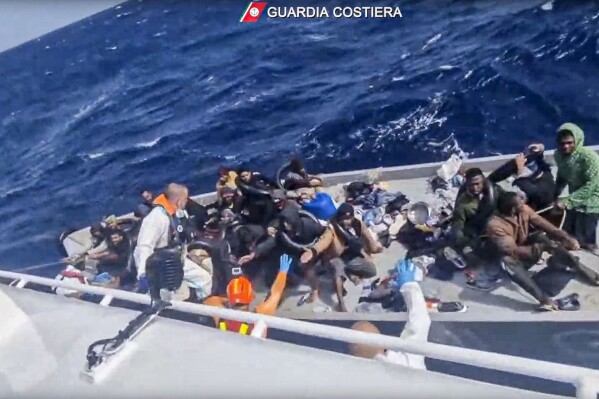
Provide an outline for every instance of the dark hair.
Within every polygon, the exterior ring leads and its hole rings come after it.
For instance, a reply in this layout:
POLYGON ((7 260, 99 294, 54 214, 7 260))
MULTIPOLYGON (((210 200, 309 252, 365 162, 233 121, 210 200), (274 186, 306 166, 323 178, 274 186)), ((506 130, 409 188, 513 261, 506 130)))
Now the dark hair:
POLYGON ((227 175, 230 171, 230 169, 226 167, 221 165, 218 169, 218 175, 220 176, 227 175))
POLYGON ((240 166, 237 171, 237 174, 242 174, 244 172, 252 172, 251 168, 247 165, 242 165, 244 166, 240 166))
POLYGON ((290 167, 294 172, 298 172, 303 169, 304 169, 304 166, 302 160, 298 158, 295 157, 290 159, 290 167))
POLYGON ((512 211, 517 205, 518 194, 514 192, 504 192, 498 197, 497 204, 497 209, 500 214, 508 216, 511 215, 512 211))
POLYGON ((465 180, 471 180, 476 177, 481 176, 485 177, 481 169, 479 168, 471 168, 467 170, 465 174, 465 180))
POLYGON ((574 138, 574 134, 569 130, 567 130, 563 129, 565 130, 560 130, 557 135, 557 141, 560 142, 565 138, 567 137, 571 137, 574 138))

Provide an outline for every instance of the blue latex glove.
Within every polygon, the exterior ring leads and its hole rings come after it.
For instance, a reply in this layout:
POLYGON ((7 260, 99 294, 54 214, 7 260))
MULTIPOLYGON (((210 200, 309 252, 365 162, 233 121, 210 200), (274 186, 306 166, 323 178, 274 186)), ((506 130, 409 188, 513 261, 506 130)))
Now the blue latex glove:
POLYGON ((280 267, 279 271, 282 272, 288 273, 291 265, 292 261, 291 257, 287 254, 283 254, 280 258, 280 267))
POLYGON ((410 259, 406 259, 399 261, 396 265, 396 269, 397 273, 395 281, 399 289, 405 284, 409 282, 414 282, 416 277, 415 275, 416 271, 416 267, 410 259))
POLYGON ((140 293, 144 293, 148 292, 149 287, 147 278, 144 274, 144 276, 141 276, 138 281, 138 292, 140 293))

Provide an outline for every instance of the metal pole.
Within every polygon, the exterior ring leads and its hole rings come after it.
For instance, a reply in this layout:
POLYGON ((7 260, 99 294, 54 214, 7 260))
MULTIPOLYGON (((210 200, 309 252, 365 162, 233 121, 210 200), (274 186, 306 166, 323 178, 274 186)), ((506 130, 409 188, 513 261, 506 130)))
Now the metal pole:
MULTIPOLYGON (((194 314, 240 321, 247 323, 265 323, 268 327, 296 333, 351 343, 375 346, 417 354, 441 360, 479 367, 575 384, 584 379, 585 384, 589 381, 599 381, 599 371, 586 368, 530 359, 507 355, 427 342, 414 342, 396 337, 361 332, 349 329, 312 323, 303 321, 215 307, 178 301, 172 301, 172 309, 194 314)), ((54 287, 60 287, 87 293, 101 295, 143 304, 150 304, 150 296, 125 291, 85 285, 4 271, 0 271, 0 277, 18 280, 25 279, 31 283, 54 287)))

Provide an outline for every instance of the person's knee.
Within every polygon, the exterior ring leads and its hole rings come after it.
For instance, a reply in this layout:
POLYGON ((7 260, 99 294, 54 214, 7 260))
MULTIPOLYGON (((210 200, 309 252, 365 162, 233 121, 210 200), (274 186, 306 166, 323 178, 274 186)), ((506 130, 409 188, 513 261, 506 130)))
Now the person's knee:
POLYGON ((500 260, 500 264, 503 269, 511 275, 514 275, 515 272, 520 269, 524 269, 522 267, 522 263, 513 257, 509 256, 503 256, 500 260))

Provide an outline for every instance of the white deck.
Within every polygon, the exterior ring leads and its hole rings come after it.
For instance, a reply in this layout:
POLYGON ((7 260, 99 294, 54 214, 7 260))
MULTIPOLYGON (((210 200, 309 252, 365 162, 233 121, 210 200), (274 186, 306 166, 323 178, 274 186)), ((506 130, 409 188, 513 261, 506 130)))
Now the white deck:
POLYGON ((546 398, 555 397, 452 377, 432 372, 418 371, 334 353, 273 341, 264 341, 174 320, 159 318, 136 338, 131 345, 132 349, 102 383, 93 385, 80 379, 79 375, 84 365, 87 346, 98 339, 111 337, 137 314, 133 311, 115 308, 106 308, 93 304, 11 287, 0 286, 0 305, 10 316, 0 327, 0 398, 17 396, 46 398, 72 396, 80 398, 113 397, 153 397, 157 396, 184 397, 200 395, 206 397, 318 397, 435 398, 546 398))

